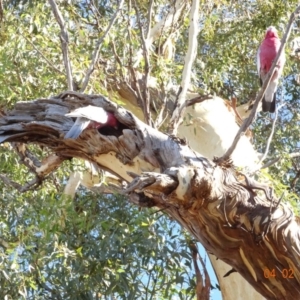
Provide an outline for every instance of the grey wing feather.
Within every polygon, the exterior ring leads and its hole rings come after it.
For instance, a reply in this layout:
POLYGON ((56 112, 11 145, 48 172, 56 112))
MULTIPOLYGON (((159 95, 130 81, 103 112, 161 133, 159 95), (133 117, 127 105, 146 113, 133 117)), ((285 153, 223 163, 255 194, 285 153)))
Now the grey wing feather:
POLYGON ((257 71, 260 78, 260 48, 259 46, 257 53, 256 61, 257 65, 257 71))
POLYGON ((85 118, 77 118, 74 124, 70 130, 67 133, 64 138, 67 139, 69 138, 74 139, 78 138, 79 136, 85 128, 87 128, 90 122, 90 120, 85 118))

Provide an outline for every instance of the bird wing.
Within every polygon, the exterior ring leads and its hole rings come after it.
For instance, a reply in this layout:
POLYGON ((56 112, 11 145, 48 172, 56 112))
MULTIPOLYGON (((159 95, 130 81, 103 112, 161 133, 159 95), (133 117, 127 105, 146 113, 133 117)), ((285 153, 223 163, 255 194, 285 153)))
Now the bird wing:
POLYGON ((104 109, 100 107, 94 106, 89 105, 89 106, 82 107, 75 110, 74 111, 64 115, 68 117, 73 117, 84 118, 100 123, 105 124, 108 120, 108 114, 104 109))
POLYGON ((260 48, 259 46, 257 53, 256 61, 257 65, 257 71, 260 78, 260 71, 261 73, 260 66, 260 48))
POLYGON ((74 139, 78 138, 78 137, 82 132, 85 128, 87 128, 90 122, 90 120, 85 118, 80 117, 78 118, 77 118, 74 124, 71 128, 67 133, 64 138, 67 139, 74 139))

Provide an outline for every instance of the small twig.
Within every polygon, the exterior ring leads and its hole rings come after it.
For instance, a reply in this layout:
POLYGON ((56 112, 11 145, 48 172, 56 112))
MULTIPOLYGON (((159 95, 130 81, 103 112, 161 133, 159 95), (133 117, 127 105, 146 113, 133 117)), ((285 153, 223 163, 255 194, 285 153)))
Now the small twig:
POLYGON ((17 190, 20 190, 22 186, 18 183, 13 181, 6 176, 7 175, 1 174, 0 173, 0 178, 4 183, 5 185, 10 186, 17 190))
POLYGON ((300 170, 297 170, 297 172, 290 185, 291 190, 294 190, 295 188, 295 186, 298 181, 300 177, 300 170))
POLYGON ((29 182, 22 186, 22 185, 14 181, 7 177, 3 174, 0 174, 0 179, 8 186, 10 186, 22 193, 31 190, 36 190, 36 188, 42 184, 42 180, 37 176, 29 182))
POLYGON ((232 97, 231 104, 231 106, 234 112, 240 123, 240 125, 243 121, 239 113, 236 108, 237 100, 235 97, 232 97))
POLYGON ((25 144, 21 143, 13 143, 12 145, 16 152, 19 156, 21 160, 22 163, 32 172, 36 174, 37 174, 36 171, 41 165, 40 161, 29 151, 25 144))
POLYGON ((100 47, 103 41, 109 32, 117 18, 122 8, 124 1, 125 0, 121 0, 118 7, 110 21, 104 33, 98 41, 95 48, 92 58, 92 61, 86 73, 86 75, 83 81, 82 86, 80 91, 83 93, 85 90, 88 84, 90 77, 93 72, 95 68, 95 66, 98 60, 100 51, 100 47))
POLYGON ((271 166, 280 160, 281 160, 281 157, 276 157, 278 158, 275 158, 271 160, 262 166, 260 169, 264 169, 269 167, 271 166))
POLYGON ((68 45, 69 41, 68 34, 62 15, 55 1, 56 0, 48 0, 51 7, 54 15, 58 24, 59 24, 61 30, 60 37, 62 49, 64 63, 66 71, 68 88, 71 92, 73 89, 73 80, 71 64, 69 57, 68 49, 68 45))
POLYGON ((203 96, 198 96, 189 100, 186 101, 184 105, 185 105, 185 107, 191 106, 197 103, 200 103, 205 101, 206 100, 210 100, 214 98, 213 96, 209 95, 201 95, 203 96))
POLYGON ((99 25, 100 21, 99 23, 99 17, 101 17, 101 14, 98 9, 96 5, 95 6, 95 1, 93 0, 91 0, 92 4, 92 6, 91 10, 93 13, 98 22, 99 25), (94 9, 96 11, 97 15, 94 13, 94 9))
POLYGON ((135 95, 137 96, 138 102, 142 107, 144 111, 145 108, 144 107, 145 104, 143 100, 142 93, 140 88, 140 84, 138 80, 137 81, 136 73, 132 66, 133 65, 129 65, 129 69, 133 79, 134 85, 135 91, 136 89, 135 95))
MULTIPOLYGON (((273 159, 268 162, 261 167, 260 169, 264 169, 269 167, 282 159, 284 157, 277 157, 273 159)), ((289 158, 296 158, 300 156, 300 152, 296 152, 294 153, 288 154, 289 158)))
POLYGON ((239 141, 242 135, 244 135, 247 130, 252 123, 256 115, 257 108, 264 95, 267 88, 270 82, 282 52, 283 52, 291 31, 293 23, 300 10, 300 6, 298 6, 296 10, 292 13, 284 35, 281 41, 281 45, 278 52, 276 57, 273 62, 271 67, 265 80, 256 98, 251 112, 249 116, 243 123, 235 137, 233 143, 222 157, 218 159, 218 163, 221 163, 229 158, 235 149, 237 144, 239 141))
POLYGON ((123 81, 126 82, 123 70, 122 71, 123 66, 122 62, 118 54, 117 53, 114 41, 111 41, 113 52, 117 63, 119 64, 120 68, 120 74, 123 81))
POLYGON ((275 111, 275 114, 272 124, 271 132, 267 141, 267 145, 263 156, 260 160, 258 164, 259 165, 263 162, 267 155, 268 154, 270 145, 274 134, 275 128, 275 124, 277 120, 278 114, 278 109, 279 109, 278 107, 275 111))
POLYGON ((42 57, 49 65, 50 67, 59 73, 63 75, 67 75, 66 74, 53 65, 53 64, 33 43, 25 36, 24 37, 28 43, 32 44, 31 45, 42 57))
POLYGON ((163 116, 163 114, 165 110, 166 106, 167 98, 165 95, 162 101, 160 110, 155 121, 154 122, 154 128, 159 129, 162 124, 163 124, 166 119, 168 115, 167 113, 164 119, 163 116))

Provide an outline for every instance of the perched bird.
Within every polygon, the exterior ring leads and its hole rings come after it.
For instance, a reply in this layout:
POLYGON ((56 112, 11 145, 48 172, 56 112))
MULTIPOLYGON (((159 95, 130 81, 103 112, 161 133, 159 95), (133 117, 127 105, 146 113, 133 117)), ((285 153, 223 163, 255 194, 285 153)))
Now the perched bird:
POLYGON ((65 115, 69 117, 77 117, 76 121, 72 127, 65 136, 65 139, 71 138, 74 139, 78 138, 84 129, 89 128, 99 129, 107 127, 110 127, 116 130, 118 130, 119 123, 113 113, 105 111, 103 108, 89 105, 89 106, 79 108, 65 115))
MULTIPOLYGON (((264 40, 262 42, 258 50, 257 57, 257 68, 260 79, 261 86, 265 80, 273 62, 279 50, 281 43, 277 31, 275 27, 272 26, 267 29, 264 40)), ((265 112, 275 112, 276 104, 276 92, 278 84, 279 79, 282 73, 285 62, 285 55, 283 51, 277 63, 277 67, 265 92, 264 97, 262 101, 262 110, 265 112)))

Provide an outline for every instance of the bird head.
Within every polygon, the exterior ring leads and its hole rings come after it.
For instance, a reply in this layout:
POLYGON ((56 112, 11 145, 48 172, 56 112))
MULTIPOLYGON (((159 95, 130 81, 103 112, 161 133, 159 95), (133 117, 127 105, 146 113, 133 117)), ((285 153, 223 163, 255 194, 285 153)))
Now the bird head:
POLYGON ((265 38, 271 38, 275 37, 278 38, 278 36, 277 29, 273 26, 271 26, 267 28, 266 34, 265 38))

